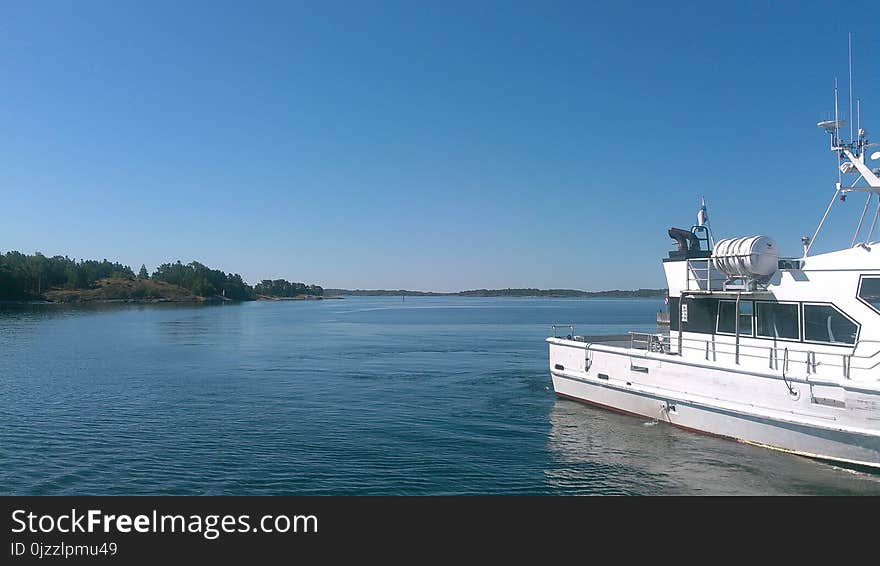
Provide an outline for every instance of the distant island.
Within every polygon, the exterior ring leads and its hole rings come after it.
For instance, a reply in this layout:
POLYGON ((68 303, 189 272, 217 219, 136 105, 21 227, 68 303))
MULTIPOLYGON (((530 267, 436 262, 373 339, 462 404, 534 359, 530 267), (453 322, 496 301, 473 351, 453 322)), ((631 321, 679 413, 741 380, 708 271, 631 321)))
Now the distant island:
POLYGON ((185 264, 179 261, 160 265, 151 275, 143 264, 136 275, 130 266, 104 260, 74 260, 64 256, 47 257, 39 253, 28 255, 16 251, 0 254, 0 301, 43 301, 67 303, 80 302, 210 302, 264 300, 301 300, 335 298, 325 295, 323 287, 279 279, 262 281, 252 286, 245 282, 240 275, 210 268, 196 261, 185 264))
POLYGON ((397 290, 363 290, 331 289, 327 288, 325 292, 333 295, 346 296, 451 296, 474 297, 537 297, 560 298, 597 298, 601 297, 614 298, 664 297, 667 293, 667 289, 608 290, 604 291, 586 291, 570 289, 547 289, 525 288, 487 289, 472 290, 453 292, 440 292, 397 290))

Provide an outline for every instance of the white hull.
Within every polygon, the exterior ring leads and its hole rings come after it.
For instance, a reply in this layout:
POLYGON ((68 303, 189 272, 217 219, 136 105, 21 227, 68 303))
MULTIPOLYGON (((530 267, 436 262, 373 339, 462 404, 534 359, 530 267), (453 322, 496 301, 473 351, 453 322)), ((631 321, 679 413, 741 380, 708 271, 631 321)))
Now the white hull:
POLYGON ((700 366, 678 360, 671 361, 668 355, 644 352, 634 355, 632 351, 624 348, 552 338, 550 342, 550 366, 554 389, 557 395, 623 412, 663 421, 683 428, 816 458, 880 469, 880 432, 876 418, 872 418, 880 404, 880 391, 859 388, 834 387, 824 382, 788 379, 797 395, 791 394, 786 384, 776 376, 744 372, 731 368, 700 366))

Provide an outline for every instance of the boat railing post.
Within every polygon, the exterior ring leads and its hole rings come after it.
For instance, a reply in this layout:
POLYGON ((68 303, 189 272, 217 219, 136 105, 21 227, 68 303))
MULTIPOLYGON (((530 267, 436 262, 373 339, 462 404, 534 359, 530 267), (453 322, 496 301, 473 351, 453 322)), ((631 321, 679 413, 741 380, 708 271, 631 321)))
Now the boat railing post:
POLYGON ((740 351, 740 306, 741 294, 737 292, 737 296, 735 306, 735 363, 739 365, 740 351))
POLYGON ((706 262, 706 269, 707 285, 707 289, 710 293, 712 291, 711 284, 711 270, 710 261, 707 257, 706 262))
POLYGON ((682 336, 683 332, 682 325, 682 302, 687 298, 683 295, 680 295, 678 307, 678 330, 677 343, 678 355, 682 357, 682 336))

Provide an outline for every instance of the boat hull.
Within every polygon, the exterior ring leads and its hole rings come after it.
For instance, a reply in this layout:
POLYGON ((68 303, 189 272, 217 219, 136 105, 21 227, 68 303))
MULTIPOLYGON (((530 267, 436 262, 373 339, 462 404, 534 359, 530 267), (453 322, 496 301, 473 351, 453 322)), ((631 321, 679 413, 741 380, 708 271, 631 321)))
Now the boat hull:
MULTIPOLYGON (((866 428, 858 422, 845 423, 844 410, 837 407, 817 406, 807 384, 792 384, 799 394, 796 399, 788 390, 777 391, 782 385, 776 381, 720 369, 698 368, 701 386, 682 387, 684 381, 694 384, 694 368, 645 358, 634 359, 624 351, 597 351, 586 353, 584 366, 578 368, 570 361, 585 354, 583 345, 571 347, 551 344, 551 375, 556 395, 623 413, 659 420, 685 429, 820 459, 880 470, 880 430, 866 428), (768 389, 779 394, 768 395, 768 389)), ((880 397, 863 391, 852 395, 863 406, 869 401, 880 406, 880 397)), ((879 421, 868 418, 865 423, 869 426, 879 421)))

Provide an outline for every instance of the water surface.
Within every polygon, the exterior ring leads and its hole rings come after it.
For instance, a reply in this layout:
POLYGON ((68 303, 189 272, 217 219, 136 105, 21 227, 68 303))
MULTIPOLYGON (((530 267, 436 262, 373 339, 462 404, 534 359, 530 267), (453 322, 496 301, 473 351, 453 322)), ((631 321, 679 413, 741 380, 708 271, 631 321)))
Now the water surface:
POLYGON ((210 306, 0 306, 0 492, 6 494, 252 494, 256 495, 529 494, 880 494, 880 478, 787 454, 705 436, 555 398, 547 367, 547 337, 552 322, 573 323, 580 334, 612 334, 655 329, 656 299, 513 299, 444 297, 362 297, 340 300, 250 303, 210 306))

